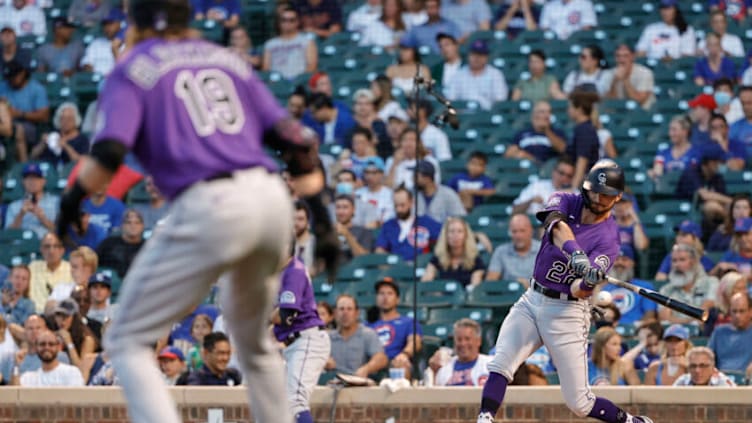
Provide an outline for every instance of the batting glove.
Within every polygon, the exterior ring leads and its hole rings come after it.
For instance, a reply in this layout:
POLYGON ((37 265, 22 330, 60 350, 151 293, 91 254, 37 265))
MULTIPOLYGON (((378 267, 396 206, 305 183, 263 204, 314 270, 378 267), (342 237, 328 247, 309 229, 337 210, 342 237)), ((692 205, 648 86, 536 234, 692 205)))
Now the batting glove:
POLYGON ((587 270, 581 275, 583 277, 583 281, 588 287, 592 289, 597 285, 606 282, 606 277, 605 273, 601 269, 597 267, 593 267, 589 266, 587 270))
POLYGON ((585 273, 591 266, 590 260, 586 254, 581 250, 577 250, 572 253, 569 260, 569 267, 574 271, 577 276, 584 277, 585 273))

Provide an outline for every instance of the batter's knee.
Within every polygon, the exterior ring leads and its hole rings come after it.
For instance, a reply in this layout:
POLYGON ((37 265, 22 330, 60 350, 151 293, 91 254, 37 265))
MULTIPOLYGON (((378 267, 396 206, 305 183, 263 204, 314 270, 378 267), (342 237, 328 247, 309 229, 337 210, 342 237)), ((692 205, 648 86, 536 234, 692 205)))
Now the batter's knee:
POLYGON ((487 364, 487 368, 489 372, 492 372, 500 374, 506 378, 508 382, 512 382, 514 373, 508 367, 498 360, 496 356, 492 361, 487 364))
POLYGON ((563 392, 566 405, 574 414, 581 418, 586 417, 591 411, 595 403, 595 396, 588 390, 577 390, 576 392, 569 394, 567 392, 563 392))

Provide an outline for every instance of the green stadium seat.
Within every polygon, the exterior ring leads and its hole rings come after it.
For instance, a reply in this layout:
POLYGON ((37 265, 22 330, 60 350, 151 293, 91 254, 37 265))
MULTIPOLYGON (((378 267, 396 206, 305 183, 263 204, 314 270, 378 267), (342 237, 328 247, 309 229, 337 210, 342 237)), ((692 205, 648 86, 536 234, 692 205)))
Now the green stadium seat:
POLYGON ((429 311, 428 324, 433 324, 442 323, 451 324, 463 318, 469 318, 478 322, 479 323, 490 323, 493 317, 493 311, 489 308, 431 308, 429 311))
MULTIPOLYGON (((99 87, 103 79, 102 75, 92 72, 76 72, 71 78, 71 87, 76 98, 79 100, 88 104, 96 99, 99 91, 99 87)), ((81 107, 81 109, 85 109, 85 107, 81 107)))
POLYGON ((325 276, 320 276, 322 277, 317 277, 312 280, 312 284, 314 295, 317 301, 327 301, 331 300, 330 295, 334 288, 332 284, 328 283, 325 276))
POLYGON ((428 282, 422 282, 417 285, 417 298, 414 297, 412 290, 408 290, 404 296, 406 304, 410 304, 416 299, 418 307, 447 307, 460 306, 464 303, 465 297, 465 289, 459 282, 452 280, 435 280, 428 282))
POLYGON ((364 268, 377 268, 389 265, 389 266, 397 264, 401 262, 401 258, 394 254, 369 254, 353 257, 348 264, 351 265, 364 268))
POLYGON ((377 268, 366 268, 348 263, 338 269, 336 279, 337 283, 342 282, 347 282, 368 281, 375 282, 382 271, 377 268))
POLYGON ((752 185, 752 171, 746 170, 742 171, 728 171, 723 175, 726 183, 727 193, 731 195, 745 193, 749 193, 752 185))
POLYGON ((525 289, 523 285, 516 281, 484 281, 473 289, 468 295, 466 306, 477 307, 503 308, 507 309, 515 303, 523 293, 525 289))
POLYGON ((682 172, 675 171, 675 172, 664 173, 663 175, 655 180, 655 190, 653 196, 652 195, 654 201, 658 199, 672 199, 676 197, 676 189, 682 172))
POLYGON ((421 268, 415 269, 413 266, 405 263, 393 265, 385 269, 379 274, 377 278, 382 278, 388 276, 399 282, 410 282, 414 279, 416 270, 417 270, 417 279, 419 280, 423 273, 421 268))
POLYGON ((444 346, 449 345, 453 334, 453 324, 440 323, 438 324, 430 324, 422 325, 423 337, 423 342, 426 343, 438 346, 444 346))
POLYGON ((358 301, 360 309, 366 309, 371 306, 375 305, 375 294, 373 288, 373 282, 367 281, 360 282, 342 283, 338 282, 332 285, 332 290, 330 294, 330 304, 334 304, 335 298, 341 294, 348 294, 354 297, 358 301))
POLYGON ((150 202, 150 195, 146 189, 146 183, 142 180, 137 184, 130 189, 127 194, 127 198, 126 202, 130 205, 137 204, 146 204, 150 202))

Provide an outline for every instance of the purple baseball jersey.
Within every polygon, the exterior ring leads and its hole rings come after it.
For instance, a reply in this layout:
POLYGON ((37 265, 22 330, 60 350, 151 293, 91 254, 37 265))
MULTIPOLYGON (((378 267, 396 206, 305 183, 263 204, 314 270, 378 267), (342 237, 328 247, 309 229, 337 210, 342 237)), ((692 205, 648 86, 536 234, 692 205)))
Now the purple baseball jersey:
POLYGON ((262 133, 287 114, 243 59, 224 48, 199 39, 176 41, 151 39, 140 43, 117 65, 108 78, 99 99, 95 142, 108 139, 121 142, 132 150, 165 195, 172 198, 196 182, 222 174, 258 166, 276 171, 276 164, 262 149, 262 133))
POLYGON ((296 332, 310 328, 325 325, 318 315, 316 302, 311 281, 304 263, 301 259, 294 257, 287 266, 282 273, 280 291, 278 299, 278 304, 279 308, 290 309, 298 311, 298 315, 291 326, 275 325, 273 330, 277 340, 283 341, 296 332))
MULTIPOLYGON (((595 224, 584 224, 580 223, 584 205, 582 196, 578 194, 555 192, 548 200, 544 210, 538 213, 538 218, 544 220, 547 212, 560 211, 567 216, 566 222, 572 230, 578 243, 590 259, 592 264, 599 267, 605 272, 610 269, 619 252, 619 239, 618 228, 615 220, 612 216, 602 222, 595 224)), ((569 257, 551 242, 547 234, 543 236, 541 247, 536 258, 533 276, 537 282, 546 287, 565 293, 569 293, 571 284, 577 277, 568 265, 569 257)))

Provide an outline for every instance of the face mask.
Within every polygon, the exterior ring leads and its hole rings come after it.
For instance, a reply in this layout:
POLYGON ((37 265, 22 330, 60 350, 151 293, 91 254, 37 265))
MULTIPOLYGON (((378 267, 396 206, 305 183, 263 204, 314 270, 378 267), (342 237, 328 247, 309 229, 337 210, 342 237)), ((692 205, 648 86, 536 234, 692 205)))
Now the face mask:
POLYGON ((714 97, 715 101, 718 106, 723 106, 728 105, 731 101, 732 98, 730 94, 726 92, 717 91, 715 92, 714 93, 714 97))
POLYGON ((352 195, 354 189, 352 184, 350 183, 345 182, 341 182, 336 185, 336 193, 339 195, 352 195))
POLYGON ((728 166, 725 164, 721 164, 719 167, 718 172, 722 174, 725 174, 728 170, 728 166))

